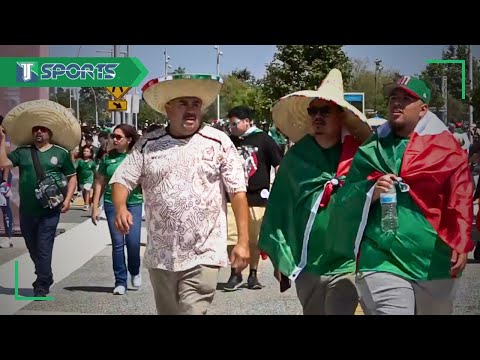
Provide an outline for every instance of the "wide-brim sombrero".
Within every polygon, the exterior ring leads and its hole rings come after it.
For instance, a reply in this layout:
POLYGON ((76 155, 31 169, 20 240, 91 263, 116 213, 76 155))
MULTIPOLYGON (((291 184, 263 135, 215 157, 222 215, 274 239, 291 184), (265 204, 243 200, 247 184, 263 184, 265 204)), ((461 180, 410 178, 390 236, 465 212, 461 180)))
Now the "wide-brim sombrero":
POLYGON ((358 141, 362 142, 368 138, 373 132, 367 122, 366 116, 362 112, 345 100, 344 95, 342 73, 337 69, 332 69, 317 90, 306 90, 298 91, 283 97, 272 107, 272 117, 276 127, 292 141, 297 142, 307 134, 313 134, 312 119, 306 110, 313 99, 321 99, 332 102, 342 107, 346 113, 344 120, 344 125, 350 134, 355 137, 358 141))
POLYGON ((176 74, 151 80, 144 85, 142 89, 143 94, 143 98, 150 107, 156 111, 161 113, 166 114, 165 105, 170 101, 176 98, 183 97, 196 97, 201 99, 202 103, 202 110, 208 108, 216 99, 220 92, 223 85, 223 80, 220 76, 204 74, 176 74))
POLYGON ((7 113, 2 124, 8 136, 13 144, 17 145, 24 145, 33 144, 32 128, 36 126, 41 126, 49 129, 52 133, 51 143, 56 144, 68 150, 72 150, 80 143, 81 137, 81 127, 79 122, 69 109, 56 102, 42 99, 25 102, 18 105, 7 113))

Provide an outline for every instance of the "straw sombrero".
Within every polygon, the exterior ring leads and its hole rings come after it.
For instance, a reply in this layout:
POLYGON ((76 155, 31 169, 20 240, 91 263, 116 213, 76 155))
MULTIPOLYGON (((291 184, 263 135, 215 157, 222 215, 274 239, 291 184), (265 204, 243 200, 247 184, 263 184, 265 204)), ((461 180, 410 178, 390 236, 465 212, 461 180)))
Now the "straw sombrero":
POLYGON ((27 145, 33 143, 32 128, 36 126, 42 126, 52 130, 52 137, 51 142, 70 150, 74 149, 80 142, 81 136, 81 129, 80 124, 70 110, 60 104, 49 100, 35 100, 22 103, 18 105, 8 112, 2 124, 6 132, 12 143, 16 145, 27 145))
POLYGON ((143 98, 150 107, 156 111, 161 113, 166 114, 165 108, 165 104, 176 98, 183 97, 199 97, 202 101, 202 111, 214 102, 222 87, 223 81, 221 76, 200 74, 175 74, 151 80, 142 87, 143 98))
POLYGON ((307 134, 313 134, 311 119, 307 111, 307 109, 311 101, 317 98, 332 102, 344 108, 347 114, 344 124, 350 134, 362 142, 368 138, 372 132, 365 115, 355 107, 346 101, 344 97, 342 74, 338 69, 332 69, 317 90, 308 90, 298 91, 283 97, 273 106, 272 111, 273 120, 277 128, 281 130, 291 141, 297 142, 307 134))

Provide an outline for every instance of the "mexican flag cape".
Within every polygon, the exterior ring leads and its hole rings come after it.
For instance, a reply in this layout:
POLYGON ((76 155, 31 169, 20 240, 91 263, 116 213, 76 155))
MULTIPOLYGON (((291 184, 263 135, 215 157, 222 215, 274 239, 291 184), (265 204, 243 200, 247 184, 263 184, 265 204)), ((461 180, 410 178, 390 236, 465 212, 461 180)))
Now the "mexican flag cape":
MULTIPOLYGON (((305 267, 317 268, 317 272, 333 270, 327 255, 323 250, 323 234, 328 222, 327 206, 336 189, 342 185, 351 163, 353 156, 359 145, 355 139, 349 135, 343 136, 343 144, 335 148, 337 152, 335 159, 327 154, 331 149, 322 150, 311 135, 306 135, 287 152, 280 166, 271 190, 259 237, 259 249, 265 254, 269 256, 275 268, 294 281, 305 267)), ((341 260, 337 267, 350 267, 345 272, 354 270, 354 259, 353 254, 341 260)))
MULTIPOLYGON (((380 206, 371 202, 375 182, 384 174, 393 173, 402 179, 397 189, 398 229, 395 235, 391 236, 394 240, 385 249, 392 254, 392 262, 398 261, 407 267, 416 260, 425 277, 436 266, 442 274, 449 272, 449 258, 445 257, 451 254, 451 249, 461 253, 470 252, 473 248, 471 237, 471 228, 473 220, 473 185, 466 153, 462 149, 443 123, 433 113, 428 112, 418 123, 405 148, 398 173, 381 142, 392 135, 388 122, 379 127, 377 132, 359 148, 352 163, 350 171, 343 187, 339 191, 332 207, 332 220, 329 224, 328 234, 335 237, 335 241, 329 244, 332 252, 348 254, 353 251, 361 263, 361 258, 378 256, 380 252, 374 253, 386 243, 379 244, 384 234, 380 229, 380 206), (366 249, 362 246, 362 252, 359 257, 360 244, 365 237, 372 238, 378 243, 366 249), (445 255, 445 250, 441 263, 435 260, 434 253, 438 252, 442 245, 450 252, 445 255), (409 252, 401 249, 406 246, 410 246, 409 252), (422 252, 426 247, 431 253, 422 252), (438 238, 444 241, 438 245, 438 238), (409 255, 410 250, 417 253, 409 255), (429 240, 432 245, 425 245, 429 240), (422 251, 414 250, 422 247, 422 251)), ((412 270, 413 276, 422 277, 420 273, 412 270)), ((381 258, 378 262, 383 267, 381 258)), ((376 263, 374 258, 370 263, 376 263)))

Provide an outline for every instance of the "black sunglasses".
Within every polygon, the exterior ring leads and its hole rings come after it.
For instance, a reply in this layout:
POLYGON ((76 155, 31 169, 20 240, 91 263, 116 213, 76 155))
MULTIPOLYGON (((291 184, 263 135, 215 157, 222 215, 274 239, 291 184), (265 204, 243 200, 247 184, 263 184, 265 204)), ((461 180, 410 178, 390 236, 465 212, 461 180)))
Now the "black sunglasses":
POLYGON ((323 116, 327 115, 331 113, 332 113, 332 108, 329 106, 323 106, 321 107, 311 107, 307 108, 307 111, 310 116, 316 116, 318 113, 323 116))
POLYGON ((45 133, 49 131, 50 130, 45 127, 41 126, 36 126, 32 128, 32 132, 33 132, 37 133, 36 132, 40 131, 45 133))
POLYGON ((122 140, 124 137, 120 135, 114 134, 110 134, 110 138, 118 141, 122 140))

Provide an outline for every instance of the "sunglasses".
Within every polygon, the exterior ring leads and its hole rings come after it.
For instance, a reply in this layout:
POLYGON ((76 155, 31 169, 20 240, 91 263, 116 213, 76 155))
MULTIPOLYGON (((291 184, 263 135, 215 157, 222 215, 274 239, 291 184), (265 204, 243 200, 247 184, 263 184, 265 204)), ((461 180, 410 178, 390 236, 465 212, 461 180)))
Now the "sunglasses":
POLYGON ((123 139, 124 137, 120 135, 114 134, 110 134, 110 138, 114 140, 119 141, 123 139))
POLYGON ((228 125, 231 127, 237 127, 239 123, 240 123, 245 120, 243 119, 244 120, 240 119, 236 119, 231 123, 228 125))
POLYGON ((331 114, 332 112, 332 108, 329 106, 324 106, 320 107, 311 107, 307 108, 307 111, 310 116, 315 116, 318 114, 322 115, 320 116, 325 116, 331 114))
POLYGON ((36 132, 40 131, 45 133, 49 131, 47 128, 40 126, 36 126, 32 128, 32 132, 36 132))

